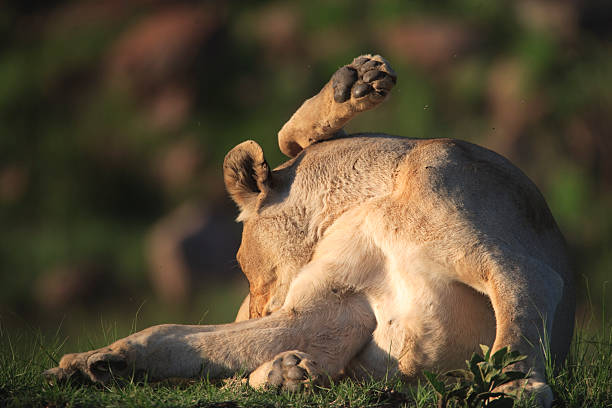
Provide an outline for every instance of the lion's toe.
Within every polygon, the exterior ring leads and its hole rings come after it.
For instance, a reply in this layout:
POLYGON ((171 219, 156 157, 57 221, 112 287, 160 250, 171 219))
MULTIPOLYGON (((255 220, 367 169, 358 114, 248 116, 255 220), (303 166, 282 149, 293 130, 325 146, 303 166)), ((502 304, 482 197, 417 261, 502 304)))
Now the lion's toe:
POLYGON ((132 373, 131 366, 124 355, 120 353, 113 352, 109 348, 82 353, 65 354, 60 361, 59 366, 46 370, 42 374, 46 381, 50 383, 74 382, 83 383, 107 383, 114 379, 130 377, 132 373))
POLYGON ((109 352, 99 352, 89 356, 87 360, 87 370, 94 381, 105 383, 114 378, 126 377, 128 374, 128 363, 126 357, 120 354, 109 352))
POLYGON ((294 392, 313 385, 320 384, 323 377, 318 369, 317 364, 308 354, 298 351, 288 351, 279 354, 272 360, 265 363, 253 372, 249 377, 249 384, 253 387, 257 388, 269 386, 283 389, 287 391, 294 392))

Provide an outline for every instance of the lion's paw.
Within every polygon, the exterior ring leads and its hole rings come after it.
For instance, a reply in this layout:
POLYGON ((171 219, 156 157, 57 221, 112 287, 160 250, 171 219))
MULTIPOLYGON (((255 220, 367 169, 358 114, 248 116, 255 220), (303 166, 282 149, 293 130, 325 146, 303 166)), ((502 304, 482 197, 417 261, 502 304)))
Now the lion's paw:
POLYGON ((112 379, 129 377, 133 375, 133 369, 128 363, 126 357, 119 353, 115 353, 110 350, 98 350, 82 353, 66 354, 60 361, 59 366, 46 370, 43 374, 44 378, 49 382, 53 383, 66 381, 84 383, 107 383, 112 379))
POLYGON ((310 355, 296 350, 281 353, 275 356, 274 359, 263 364, 250 374, 249 379, 249 383, 252 387, 257 388, 269 386, 279 388, 293 392, 298 391, 304 387, 307 387, 321 382, 323 377, 316 363, 310 355))
POLYGON ((337 103, 344 103, 348 101, 354 105, 357 111, 361 111, 369 109, 383 101, 396 83, 397 76, 387 61, 379 55, 364 55, 354 59, 352 63, 343 67, 336 71, 332 77, 332 85, 334 92, 334 101, 337 103))
POLYGON ((495 389, 495 392, 502 392, 513 395, 520 398, 524 397, 529 398, 533 397, 533 398, 538 405, 545 408, 551 407, 553 400, 553 394, 551 388, 544 382, 531 379, 532 380, 519 380, 506 384, 495 389))

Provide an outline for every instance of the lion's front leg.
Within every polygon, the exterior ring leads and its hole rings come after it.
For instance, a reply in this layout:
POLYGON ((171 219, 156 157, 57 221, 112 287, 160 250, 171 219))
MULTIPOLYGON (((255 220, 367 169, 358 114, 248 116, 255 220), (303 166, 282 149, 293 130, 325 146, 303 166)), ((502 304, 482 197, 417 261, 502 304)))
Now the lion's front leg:
POLYGON ((151 380, 176 377, 185 378, 195 377, 200 373, 204 360, 200 350, 199 338, 205 334, 214 330, 214 326, 158 325, 141 331, 119 340, 106 347, 82 353, 65 354, 60 361, 59 366, 46 371, 44 375, 49 379, 66 380, 72 379, 103 383, 107 383, 113 378, 125 378, 129 377, 144 378, 145 376, 151 380))
POLYGON ((337 375, 370 337, 375 325, 375 319, 364 296, 358 293, 351 293, 343 297, 331 292, 319 290, 284 306, 281 310, 263 318, 216 326, 195 326, 169 325, 155 326, 129 336, 101 349, 63 356, 59 366, 45 372, 46 377, 59 379, 84 378, 94 382, 106 383, 115 377, 145 377, 152 381, 168 378, 193 378, 201 375, 211 378, 222 378, 241 372, 250 373, 267 361, 271 361, 280 353, 290 350, 300 350, 312 356, 312 361, 317 361, 322 373, 332 376, 337 375))

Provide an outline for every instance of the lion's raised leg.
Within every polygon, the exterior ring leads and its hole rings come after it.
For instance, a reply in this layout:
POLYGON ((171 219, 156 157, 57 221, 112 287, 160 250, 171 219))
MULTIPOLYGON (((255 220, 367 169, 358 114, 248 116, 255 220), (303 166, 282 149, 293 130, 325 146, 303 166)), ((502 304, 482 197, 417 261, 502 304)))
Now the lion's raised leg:
POLYGON ((359 113, 373 108, 384 101, 395 84, 397 76, 387 61, 379 55, 372 56, 368 54, 355 58, 352 63, 337 70, 329 81, 317 95, 305 101, 278 133, 279 147, 284 154, 293 157, 310 144, 331 138, 352 118, 359 113))

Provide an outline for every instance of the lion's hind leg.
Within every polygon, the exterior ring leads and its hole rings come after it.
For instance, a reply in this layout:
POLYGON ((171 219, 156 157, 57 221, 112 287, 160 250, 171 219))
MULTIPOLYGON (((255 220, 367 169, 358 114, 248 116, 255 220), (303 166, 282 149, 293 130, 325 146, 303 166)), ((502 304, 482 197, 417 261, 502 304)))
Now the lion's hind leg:
POLYGON ((545 372, 546 358, 544 354, 550 335, 556 310, 560 302, 564 284, 559 274, 540 260, 523 254, 496 248, 495 256, 490 256, 485 269, 485 286, 494 310, 496 321, 496 333, 493 352, 507 346, 528 356, 527 360, 514 364, 512 370, 531 371, 531 378, 524 384, 512 384, 505 389, 518 392, 524 389, 527 393, 533 393, 543 406, 548 407, 552 402, 552 392, 546 383, 545 372))

